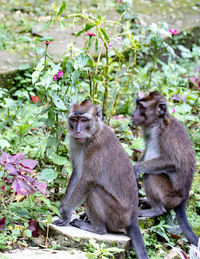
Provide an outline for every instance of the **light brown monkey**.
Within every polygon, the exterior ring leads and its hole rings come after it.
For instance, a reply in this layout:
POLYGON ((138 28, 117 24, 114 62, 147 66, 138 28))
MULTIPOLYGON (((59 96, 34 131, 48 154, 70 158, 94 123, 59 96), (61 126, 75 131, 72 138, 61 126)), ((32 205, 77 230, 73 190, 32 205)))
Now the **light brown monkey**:
POLYGON ((74 220, 71 225, 86 230, 101 234, 107 233, 107 231, 116 232, 125 229, 130 237, 138 258, 143 259, 148 258, 140 230, 138 220, 138 197, 136 181, 131 162, 113 131, 102 122, 100 110, 89 101, 86 100, 81 103, 72 105, 69 111, 68 119, 70 139, 70 151, 73 168, 73 172, 66 190, 65 195, 61 203, 60 210, 61 218, 53 223, 60 226, 69 224, 72 213, 76 207, 85 201, 86 212, 90 222, 79 219, 74 220))
POLYGON ((190 243, 197 245, 198 239, 189 225, 185 211, 185 207, 192 181, 193 174, 195 171, 195 156, 191 141, 184 126, 169 114, 166 101, 162 95, 158 92, 153 92, 141 99, 137 99, 137 107, 135 111, 132 115, 132 122, 137 126, 142 126, 144 134, 146 148, 142 160, 134 166, 134 171, 138 179, 139 174, 143 173, 144 177, 143 181, 146 195, 151 207, 150 209, 139 210, 139 216, 150 217, 154 217, 162 214, 172 209, 175 210, 177 219, 183 233, 190 243))

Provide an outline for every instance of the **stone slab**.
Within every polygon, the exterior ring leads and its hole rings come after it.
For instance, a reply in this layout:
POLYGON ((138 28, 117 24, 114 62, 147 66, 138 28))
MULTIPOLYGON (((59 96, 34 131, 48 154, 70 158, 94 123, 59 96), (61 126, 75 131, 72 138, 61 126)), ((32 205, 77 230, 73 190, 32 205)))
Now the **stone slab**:
POLYGON ((25 65, 31 64, 29 58, 26 56, 22 56, 16 53, 11 53, 7 51, 1 50, 0 51, 0 74, 2 74, 10 72, 10 73, 15 71, 19 69, 20 66, 25 65))
POLYGON ((70 259, 86 259, 85 253, 77 250, 75 249, 70 249, 67 251, 63 251, 47 249, 41 249, 33 247, 29 247, 31 248, 26 248, 23 250, 17 249, 10 251, 12 252, 0 253, 0 257, 7 259, 23 259, 21 258, 28 259, 59 259, 63 258, 70 259))
MULTIPOLYGON (((119 243, 126 244, 130 241, 130 239, 127 235, 123 234, 115 234, 109 233, 102 235, 101 235, 84 230, 68 225, 69 226, 62 226, 62 227, 51 224, 50 223, 50 228, 55 231, 69 238, 74 240, 76 239, 80 239, 85 240, 94 239, 98 241, 104 242, 108 242, 110 243, 115 242, 119 243)), ((56 217, 52 219, 55 220, 58 218, 56 217)), ((76 216, 73 216, 73 218, 76 218, 76 216)))

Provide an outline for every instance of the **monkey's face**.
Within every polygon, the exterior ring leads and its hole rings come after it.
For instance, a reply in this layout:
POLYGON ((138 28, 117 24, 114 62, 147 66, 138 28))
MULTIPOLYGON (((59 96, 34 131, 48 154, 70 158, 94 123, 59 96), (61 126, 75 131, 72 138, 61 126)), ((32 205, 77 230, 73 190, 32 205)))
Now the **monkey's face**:
POLYGON ((73 137, 77 143, 83 143, 93 135, 94 127, 94 123, 93 118, 90 118, 83 115, 84 116, 78 116, 74 115, 69 118, 69 129, 71 137, 73 137))
POLYGON ((133 123, 137 126, 142 126, 147 127, 153 124, 154 124, 165 115, 167 111, 167 107, 165 99, 157 92, 153 92, 147 96, 141 99, 136 99, 137 106, 136 110, 133 113, 131 119, 133 123))
POLYGON ((98 107, 94 106, 90 101, 86 100, 79 104, 74 104, 71 108, 69 112, 68 119, 69 131, 70 135, 76 142, 81 143, 85 143, 85 141, 93 137, 94 135, 102 125, 101 118, 101 113, 98 107))
POLYGON ((145 124, 146 116, 146 109, 143 104, 138 102, 137 104, 137 108, 136 109, 133 113, 131 117, 132 122, 137 126, 141 126, 145 124))

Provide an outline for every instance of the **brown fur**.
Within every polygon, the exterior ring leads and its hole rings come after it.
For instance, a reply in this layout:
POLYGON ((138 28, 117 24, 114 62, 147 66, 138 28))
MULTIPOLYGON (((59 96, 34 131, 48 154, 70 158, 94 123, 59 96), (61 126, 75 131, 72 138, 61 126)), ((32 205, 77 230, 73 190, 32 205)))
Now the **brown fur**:
POLYGON ((101 116, 98 108, 88 101, 85 101, 80 104, 76 104, 71 107, 69 114, 70 150, 73 168, 73 172, 67 187, 65 195, 60 207, 61 218, 54 223, 61 226, 69 224, 73 210, 80 205, 83 201, 85 202, 86 212, 89 218, 90 222, 83 221, 79 219, 72 222, 70 224, 77 227, 100 234, 104 234, 108 231, 112 232, 127 231, 130 236, 138 258, 143 259, 148 258, 139 228, 138 217, 138 195, 135 175, 133 172, 132 164, 126 153, 123 149, 119 141, 112 130, 101 121, 101 116))
POLYGON ((193 174, 195 171, 195 156, 191 141, 183 124, 178 121, 169 114, 166 101, 162 95, 158 92, 153 92, 147 96, 137 101, 137 108, 132 116, 132 120, 136 125, 140 125, 143 127, 146 146, 143 158, 143 160, 134 166, 134 170, 138 178, 140 173, 144 173, 144 179, 143 181, 146 195, 152 208, 139 211, 139 215, 152 217, 163 214, 165 212, 171 209, 175 209, 178 221, 181 227, 183 232, 190 242, 196 245, 197 243, 197 238, 192 231, 187 220, 185 212, 185 205, 188 198, 189 192, 191 186, 193 174))

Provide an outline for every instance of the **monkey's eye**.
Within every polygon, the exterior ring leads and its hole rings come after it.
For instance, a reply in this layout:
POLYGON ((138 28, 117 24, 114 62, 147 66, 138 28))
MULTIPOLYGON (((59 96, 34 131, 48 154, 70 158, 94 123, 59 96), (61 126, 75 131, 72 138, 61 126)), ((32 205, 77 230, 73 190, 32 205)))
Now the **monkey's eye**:
POLYGON ((141 104, 138 105, 139 110, 144 112, 145 111, 145 107, 141 104))
POLYGON ((77 118, 70 118, 70 121, 73 122, 77 122, 77 118))
POLYGON ((82 123, 83 122, 86 122, 90 120, 87 118, 81 118, 82 123))

